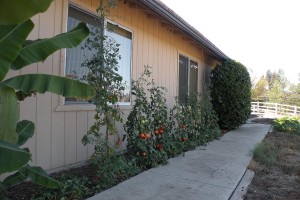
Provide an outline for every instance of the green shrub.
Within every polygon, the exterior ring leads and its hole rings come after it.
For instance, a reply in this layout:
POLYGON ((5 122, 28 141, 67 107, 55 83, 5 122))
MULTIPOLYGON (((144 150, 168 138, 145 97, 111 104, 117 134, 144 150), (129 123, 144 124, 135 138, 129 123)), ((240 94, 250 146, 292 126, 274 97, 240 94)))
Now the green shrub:
POLYGON ((275 119, 273 123, 274 130, 290 133, 292 133, 300 135, 300 118, 295 116, 291 117, 289 117, 285 116, 285 117, 275 119))
POLYGON ((212 70, 211 75, 211 93, 213 106, 219 118, 219 126, 223 129, 231 130, 237 128, 239 125, 244 124, 250 115, 251 111, 251 83, 249 74, 245 66, 242 65, 242 64, 232 60, 228 60, 218 65, 212 70))

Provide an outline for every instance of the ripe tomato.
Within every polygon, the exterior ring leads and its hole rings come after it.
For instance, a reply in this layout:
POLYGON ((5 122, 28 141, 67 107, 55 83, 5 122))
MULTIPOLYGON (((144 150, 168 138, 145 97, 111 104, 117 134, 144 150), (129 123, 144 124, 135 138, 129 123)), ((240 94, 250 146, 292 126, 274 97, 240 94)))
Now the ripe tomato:
POLYGON ((161 134, 165 133, 164 132, 164 130, 160 129, 159 132, 161 134))
POLYGON ((145 139, 145 134, 143 133, 141 133, 140 136, 141 139, 145 139))
POLYGON ((160 134, 159 133, 159 131, 157 130, 153 133, 156 135, 160 134))
POLYGON ((145 134, 145 138, 148 139, 150 138, 150 134, 146 133, 148 134, 145 134))
POLYGON ((185 124, 181 125, 181 128, 186 128, 187 126, 188 125, 183 125, 185 124))
POLYGON ((187 138, 181 138, 181 141, 185 141, 189 139, 187 138))

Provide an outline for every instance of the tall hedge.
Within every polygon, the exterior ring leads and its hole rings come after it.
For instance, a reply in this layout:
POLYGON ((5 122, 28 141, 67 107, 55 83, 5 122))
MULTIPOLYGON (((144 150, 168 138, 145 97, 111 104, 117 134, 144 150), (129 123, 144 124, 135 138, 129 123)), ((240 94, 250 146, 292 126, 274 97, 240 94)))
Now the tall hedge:
POLYGON ((211 75, 211 90, 212 102, 214 109, 218 115, 219 119, 218 123, 221 129, 231 130, 236 128, 242 124, 244 124, 250 115, 251 111, 251 85, 250 76, 245 66, 240 63, 233 60, 228 60, 218 65, 212 70, 211 75))

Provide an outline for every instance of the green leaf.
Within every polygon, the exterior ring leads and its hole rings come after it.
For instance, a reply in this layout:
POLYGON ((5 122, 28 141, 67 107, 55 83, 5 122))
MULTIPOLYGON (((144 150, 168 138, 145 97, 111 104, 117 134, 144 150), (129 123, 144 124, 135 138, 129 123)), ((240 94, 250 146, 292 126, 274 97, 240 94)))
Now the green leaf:
POLYGON ((2 82, 1 85, 5 85, 5 86, 13 88, 17 90, 20 90, 26 93, 36 92, 41 93, 50 92, 68 97, 79 97, 86 98, 91 96, 95 93, 93 87, 79 81, 70 79, 68 78, 45 74, 29 74, 25 75, 22 75, 11 78, 2 82))
MULTIPOLYGON (((19 25, 0 25, 0 67, 0 81, 3 80, 7 73, 12 63, 17 57, 20 51, 25 40, 33 28, 34 26, 33 21, 29 20, 19 25)), ((0 15, 0 20, 1 18, 1 13, 0 15)), ((1 11, 1 7, 0 5, 0 9, 1 11)))
POLYGON ((33 122, 25 120, 18 122, 16 132, 17 130, 18 136, 18 142, 17 144, 21 146, 22 145, 30 138, 33 136, 35 127, 33 122))
POLYGON ((17 70, 23 67, 33 63, 44 61, 48 56, 52 54, 56 51, 65 48, 71 48, 75 47, 81 43, 89 34, 89 30, 85 23, 80 22, 77 27, 66 33, 61 34, 56 36, 52 38, 43 39, 34 41, 27 41, 24 47, 20 51, 19 55, 13 63, 10 69, 17 70))
POLYGON ((45 12, 48 8, 53 0, 3 0, 1 1, 0 2, 0 24, 16 24, 21 23, 29 19, 33 16, 38 13, 45 12))
POLYGON ((22 175, 27 177, 37 184, 49 188, 56 188, 59 186, 59 182, 50 177, 41 167, 32 167, 28 165, 26 165, 21 169, 19 170, 22 175))
POLYGON ((5 142, 1 140, 0 141, 0 174, 8 172, 12 172, 17 170, 27 164, 31 157, 30 153, 22 149, 17 145, 5 142))
POLYGON ((21 183, 27 179, 27 177, 22 175, 20 172, 18 172, 14 173, 13 175, 11 175, 4 179, 3 183, 4 187, 4 189, 6 189, 13 186, 17 185, 21 183))
POLYGON ((17 98, 19 101, 23 101, 25 98, 33 96, 32 95, 32 93, 26 93, 22 91, 17 91, 16 94, 17 98))
POLYGON ((13 89, 6 87, 0 87, 0 140, 12 143, 17 143, 18 137, 16 130, 17 123, 19 119, 19 112, 18 103, 15 92, 13 89))

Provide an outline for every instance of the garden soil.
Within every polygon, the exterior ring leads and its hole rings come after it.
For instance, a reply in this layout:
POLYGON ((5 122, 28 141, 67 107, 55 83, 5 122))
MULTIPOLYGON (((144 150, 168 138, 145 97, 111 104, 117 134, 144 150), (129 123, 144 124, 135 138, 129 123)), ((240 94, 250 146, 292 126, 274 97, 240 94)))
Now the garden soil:
MULTIPOLYGON (((265 139, 273 143, 276 147, 280 147, 280 156, 278 156, 275 166, 265 166, 257 162, 253 159, 249 165, 249 169, 254 171, 255 175, 250 185, 249 185, 247 194, 244 197, 245 200, 300 200, 300 136, 296 135, 292 135, 287 133, 283 133, 274 131, 267 134, 265 139)), ((256 119, 255 122, 258 123, 269 123, 273 121, 270 119, 256 119)))

